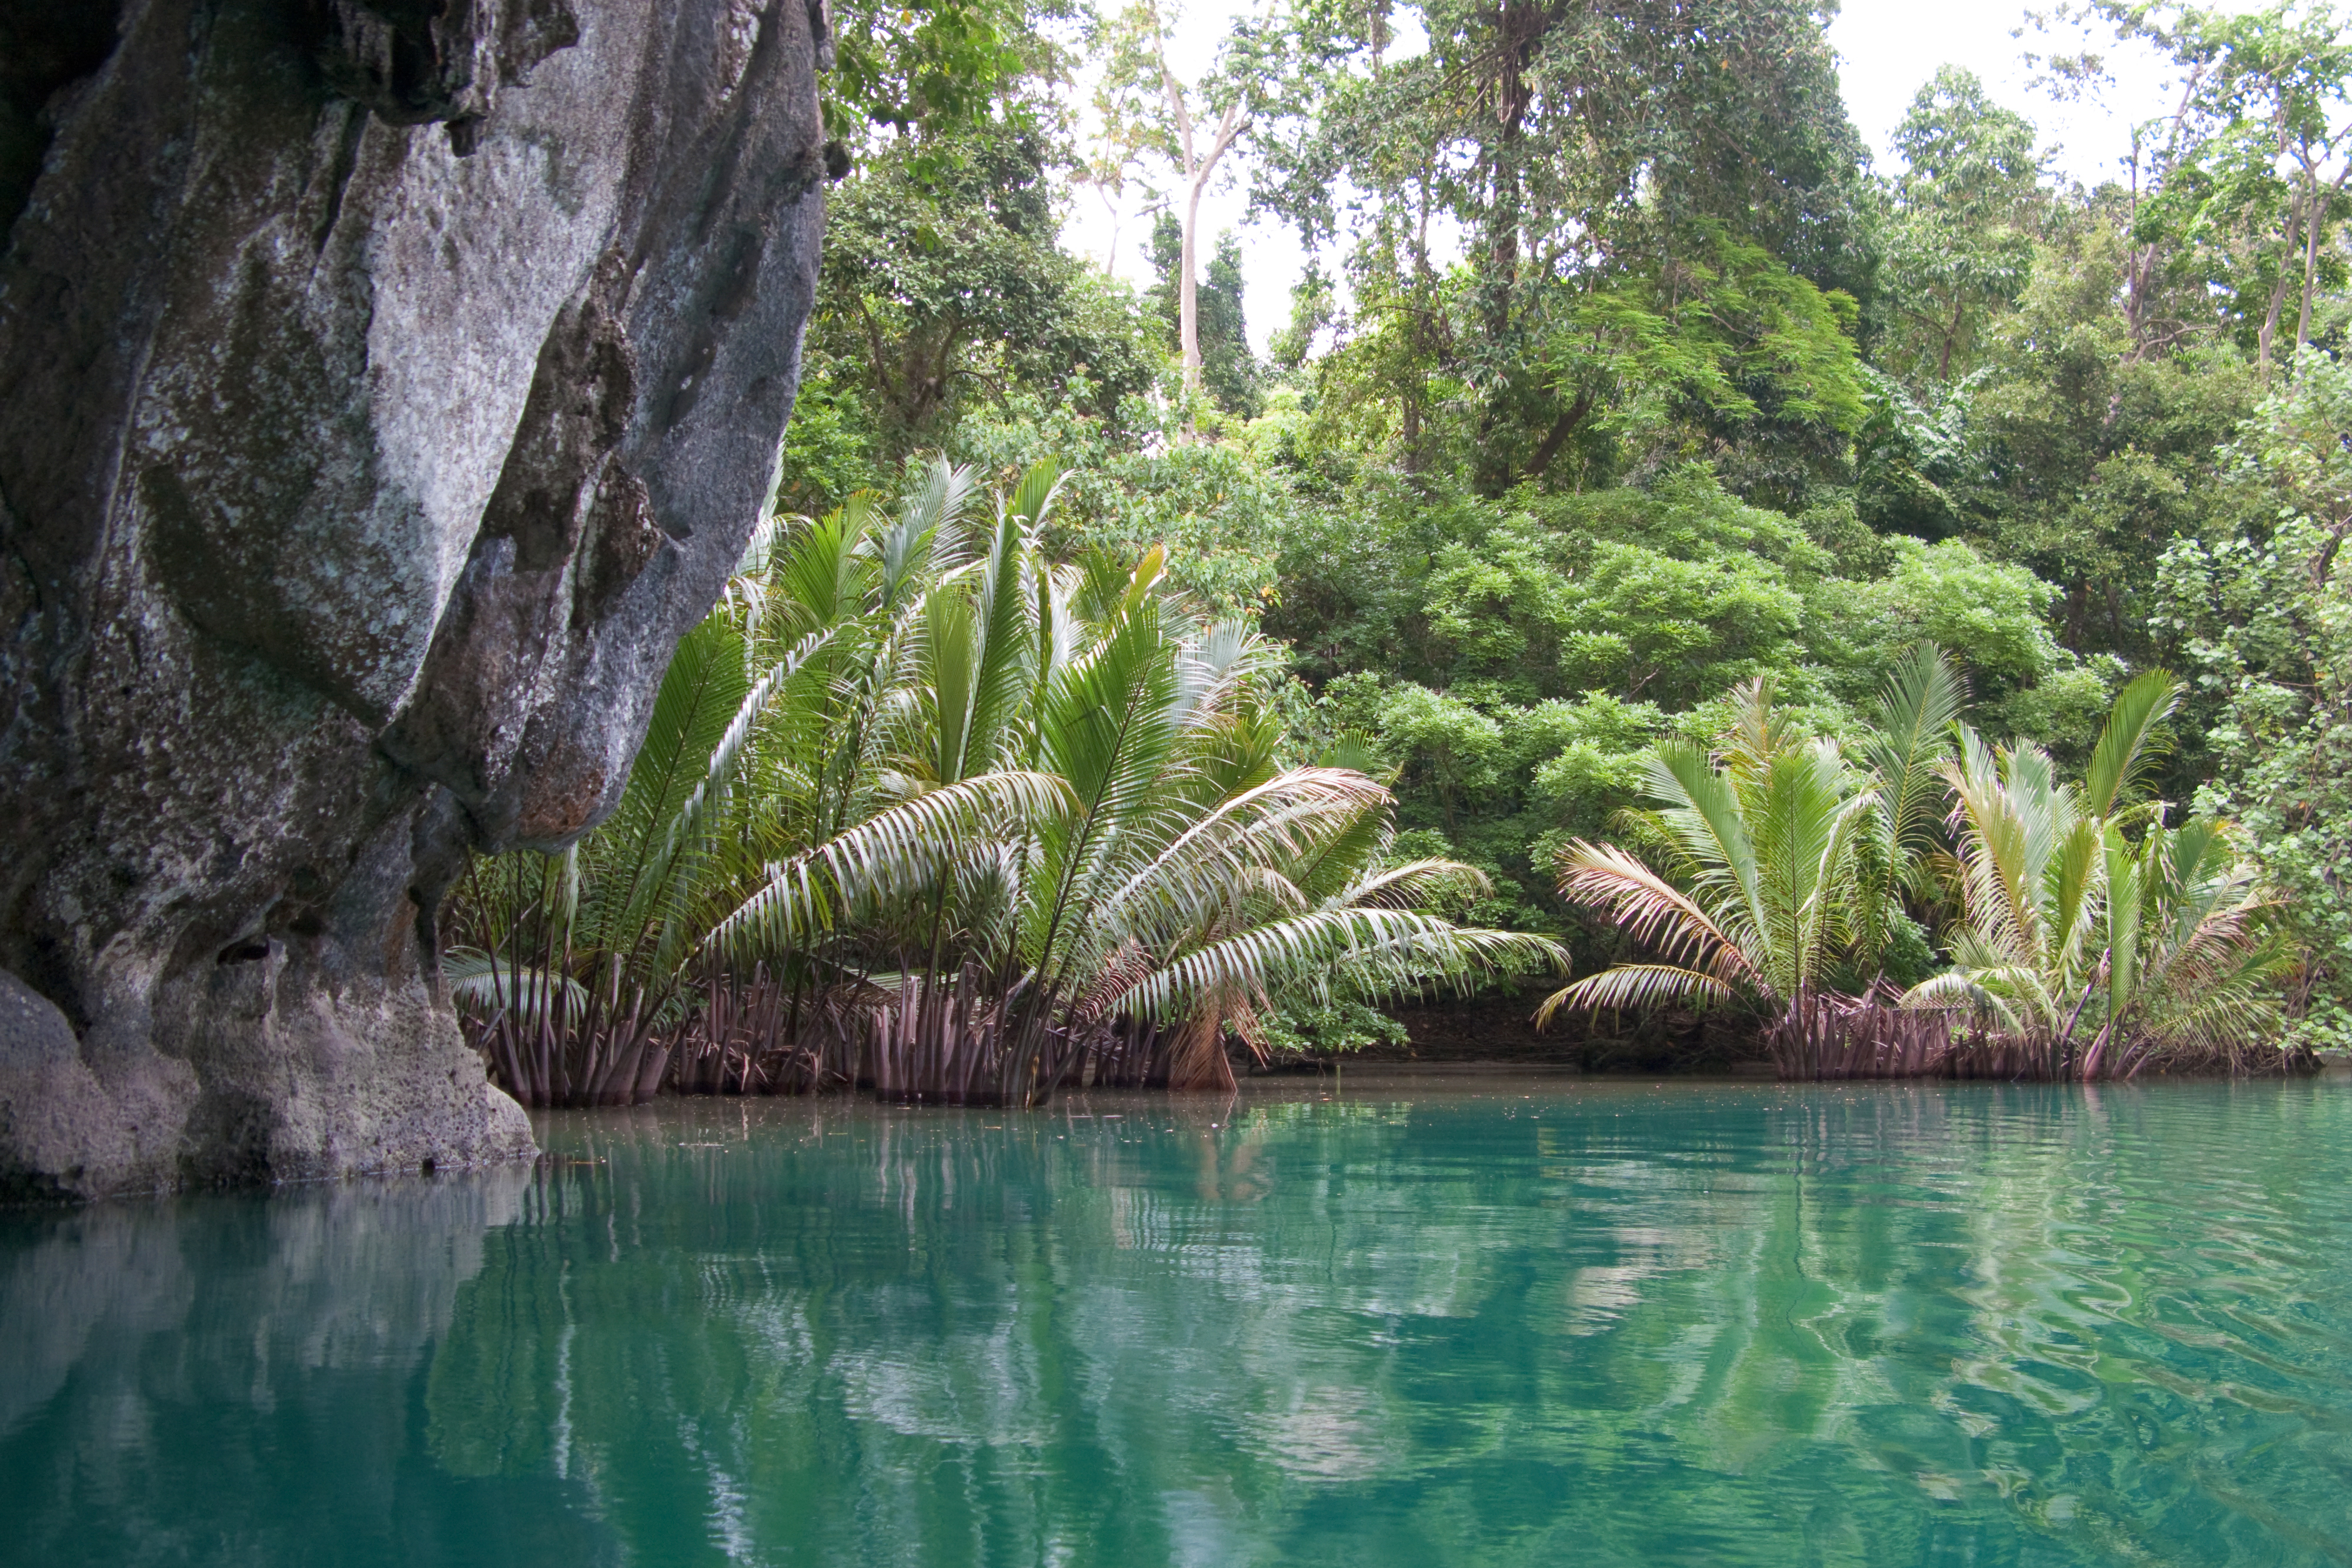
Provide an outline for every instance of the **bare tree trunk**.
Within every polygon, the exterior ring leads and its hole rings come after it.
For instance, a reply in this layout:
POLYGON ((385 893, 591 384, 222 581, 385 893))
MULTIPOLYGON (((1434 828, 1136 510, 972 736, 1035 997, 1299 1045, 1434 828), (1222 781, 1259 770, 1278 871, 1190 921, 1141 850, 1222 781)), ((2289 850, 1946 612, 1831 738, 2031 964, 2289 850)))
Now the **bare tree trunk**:
POLYGON ((1938 361, 1937 378, 1939 382, 1948 382, 1956 341, 1965 318, 1965 304, 1956 300, 1950 319, 1946 325, 1942 334, 1938 361))
MULTIPOLYGON (((1162 87, 1174 128, 1180 169, 1187 183, 1187 204, 1181 223, 1181 244, 1178 286, 1182 385, 1188 396, 1201 391, 1202 357, 1199 345, 1196 279, 1200 201, 1222 157, 1231 147, 1246 122, 1244 104, 1237 99, 1223 111, 1204 151, 1196 144, 1193 119, 1183 89, 1166 62, 1164 37, 1155 38, 1162 87)), ((1193 427, 1188 412, 1184 434, 1189 440, 1193 427)))
POLYGON ((1542 439, 1529 461, 1525 477, 1530 480, 1538 479, 1543 476, 1565 442, 1580 427, 1591 412, 1594 397, 1589 389, 1580 390, 1570 407, 1562 412, 1542 439))
POLYGON ((1204 167, 1191 182, 1182 225, 1179 285, 1180 330, 1183 386, 1189 395, 1201 392, 1202 361, 1199 340, 1196 265, 1197 261, 1200 205, 1210 170, 1204 167))
POLYGON ((2308 340, 2322 214, 2315 178, 2311 194, 2305 204, 2305 237, 2304 276, 2296 334, 2293 350, 2298 351, 2308 340))
POLYGON ((2268 383, 2273 358, 2272 350, 2284 300, 2291 280, 2291 275, 2283 267, 2274 287, 2263 322, 2258 332, 2258 371, 2263 382, 2268 383))
POLYGON ((2323 190, 2316 167, 2309 171, 2310 195, 2305 207, 2305 237, 2304 279, 2295 346, 2298 350, 2308 341, 2321 233, 2329 206, 2352 177, 2352 161, 2348 161, 2331 185, 2323 190))

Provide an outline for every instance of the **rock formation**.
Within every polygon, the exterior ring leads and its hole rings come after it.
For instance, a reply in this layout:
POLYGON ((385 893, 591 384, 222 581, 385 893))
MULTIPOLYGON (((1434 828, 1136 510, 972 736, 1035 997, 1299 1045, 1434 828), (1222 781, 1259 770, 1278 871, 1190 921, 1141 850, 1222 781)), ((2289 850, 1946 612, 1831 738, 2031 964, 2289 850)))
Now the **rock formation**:
POLYGON ((829 45, 818 0, 0 0, 0 1193, 80 1195, 476 1162, 529 1152, 529 1126, 461 1043, 435 975, 435 911, 468 848, 562 845, 614 804, 675 642, 712 603, 763 502, 793 393, 822 225, 823 141, 814 80, 829 45))

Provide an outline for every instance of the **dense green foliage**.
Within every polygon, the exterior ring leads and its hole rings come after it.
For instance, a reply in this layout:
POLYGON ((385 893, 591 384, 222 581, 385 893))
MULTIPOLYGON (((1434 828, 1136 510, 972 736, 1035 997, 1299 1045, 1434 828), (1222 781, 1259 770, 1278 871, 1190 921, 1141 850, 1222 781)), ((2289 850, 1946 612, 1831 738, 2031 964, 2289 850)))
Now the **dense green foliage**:
MULTIPOLYGON (((920 40, 950 13, 845 11, 844 35, 894 40, 897 77, 844 74, 870 102, 838 185, 803 388, 784 452, 778 511, 819 516, 945 456, 1003 485, 1048 458, 1067 476, 1033 545, 1044 562, 1152 559, 1193 612, 1248 627, 1265 664, 1260 714, 1287 757, 1347 756, 1394 782, 1393 861, 1462 861, 1479 873, 1432 893, 1457 918, 1562 940, 1584 971, 1643 953, 1607 906, 1559 892, 1559 856, 1576 843, 1664 852, 1643 801, 1740 767, 1738 734, 1767 692, 1789 779, 1860 812, 1846 881, 1883 894, 1839 915, 1832 990, 1948 977, 1979 1004, 2022 1005, 1987 977, 2005 935, 1988 926, 1975 810, 2091 768, 2117 700, 2159 666, 2182 679, 2138 807, 2074 814, 2112 889, 2168 920, 2192 896, 2242 909, 2248 967, 2305 1045, 2352 1046, 2352 624, 2336 555, 2352 520, 2346 220, 2352 217, 2352 52, 2332 11, 2301 4, 2236 17, 2118 3, 2088 13, 2153 44, 2179 68, 2174 109, 2143 128, 2128 179, 2087 190, 2048 174, 2032 122, 1964 71, 1930 66, 1885 168, 1874 168, 1842 109, 1822 10, 1803 0, 1352 7, 1304 1, 1237 19, 1213 70, 1179 83, 1155 40, 1220 21, 1172 12, 955 11, 961 57, 920 40), (1238 139, 1223 172, 1315 248, 1267 357, 1251 351, 1234 236, 1185 242, 1203 161, 1182 148, 1195 110, 1238 139), (1884 695, 1926 645, 1947 654, 1969 731, 1935 742, 1953 775, 1885 818, 1885 791, 1916 782, 1890 751, 1884 695), (1152 235, 1156 283, 1132 290, 1061 245, 1070 202, 1174 172, 1180 186, 1152 235), (1200 362, 1187 377, 1180 328, 1188 247, 1200 362), (1089 140, 1070 105, 1083 68, 1106 115, 1089 140), (912 103, 933 55, 964 84, 912 103)), ((1350 1000, 1316 1039, 1383 1039, 1394 1027, 1350 1000)), ((1692 894, 1690 854, 1644 862, 1692 894)), ((2052 62, 2062 82, 2096 77, 2087 57, 2052 62)))
POLYGON ((803 1088, 866 1076, 885 1093, 1026 1104, 1085 1071, 1119 1071, 1146 1031, 1140 1075, 1187 1086, 1232 1082, 1221 1044, 1227 1028, 1263 1048, 1262 1018, 1327 1014, 1435 983, 1554 966, 1558 951, 1540 936, 1464 928, 1423 909, 1432 897, 1484 884, 1475 870, 1434 857, 1394 858, 1389 791, 1360 769, 1288 756, 1272 703, 1279 652, 1243 618, 1203 619, 1166 579, 1161 550, 1058 563, 1043 549, 1059 475, 1042 464, 991 506, 968 470, 934 462, 887 513, 862 494, 825 517, 763 528, 720 605, 683 643, 662 684, 648 739, 616 817, 559 862, 513 856, 474 883, 465 913, 477 941, 454 964, 476 1034, 509 1087, 535 1103, 621 1103, 652 1092, 668 1062, 743 1052, 734 1079, 803 1088), (770 1019, 749 1041, 719 1022, 746 1011, 770 1019))

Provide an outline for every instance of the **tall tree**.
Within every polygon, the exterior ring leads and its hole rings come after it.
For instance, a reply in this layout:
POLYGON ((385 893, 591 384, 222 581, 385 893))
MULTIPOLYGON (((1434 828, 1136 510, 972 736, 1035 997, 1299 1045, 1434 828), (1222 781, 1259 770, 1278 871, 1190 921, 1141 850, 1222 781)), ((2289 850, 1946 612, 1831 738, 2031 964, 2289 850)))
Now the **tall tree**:
POLYGON ((1892 367, 1949 381, 1958 357, 1964 370, 1988 320, 2014 303, 2032 274, 2035 218, 2044 202, 2032 123, 1993 103, 1974 74, 1947 65, 1920 90, 1893 138, 1906 168, 1892 183, 1893 213, 1885 255, 1885 300, 1900 325, 1889 347, 1892 367))
POLYGON ((855 32, 865 53, 835 86, 834 112, 846 138, 840 179, 828 202, 828 236, 779 497, 787 506, 820 512, 860 489, 894 484, 891 472, 914 450, 942 444, 978 399, 1003 407, 1026 394, 1053 410, 1070 403, 1101 427, 1117 430, 1123 399, 1149 391, 1156 369, 1130 295, 1061 248, 1060 173, 1075 162, 1061 93, 1071 61, 1046 25, 1067 14, 1061 0, 971 0, 971 9, 885 11, 862 2, 838 17, 846 49, 855 32), (982 28, 1006 50, 986 56, 992 76, 934 82, 930 59, 981 47, 956 29, 982 28))
POLYGON ((1023 382, 1055 399, 1081 367, 1091 382, 1090 412, 1115 417, 1120 397, 1150 387, 1150 360, 1134 340, 1136 321, 1083 262, 1061 250, 1049 175, 1054 148, 1043 132, 992 125, 958 138, 953 160, 926 159, 915 146, 886 145, 835 193, 814 337, 819 351, 850 367, 870 407, 870 430, 887 461, 938 442, 971 393, 1001 397, 1023 382))
POLYGON ((1235 22, 1233 35, 1213 69, 1189 86, 1180 78, 1171 59, 1171 34, 1181 17, 1155 0, 1136 0, 1109 23, 1104 37, 1108 59, 1097 90, 1097 105, 1107 127, 1106 141, 1166 162, 1175 177, 1181 243, 1176 281, 1183 383, 1189 392, 1202 390, 1203 363, 1197 289, 1201 203, 1228 154, 1250 126, 1269 78, 1274 0, 1267 0, 1256 16, 1235 22))
POLYGON ((1394 288, 1431 304, 1430 225, 1457 232, 1468 252, 1445 329, 1422 337, 1475 398, 1478 479, 1490 490, 1540 475, 1601 408, 1587 388, 1544 352, 1576 301, 1642 275, 1664 277, 1665 312, 1679 308, 1721 236, 1754 246, 1809 286, 1862 291, 1869 262, 1856 212, 1860 143, 1843 114, 1820 10, 1811 0, 1598 0, 1545 5, 1530 0, 1420 0, 1412 9, 1429 47, 1404 61, 1385 57, 1388 17, 1354 8, 1313 9, 1294 28, 1298 69, 1278 118, 1269 111, 1270 177, 1261 197, 1318 241, 1345 228, 1394 258, 1394 288))
POLYGON ((2341 277, 2343 263, 2335 237, 2352 207, 2352 43, 2344 39, 2345 21, 2331 5, 2281 3, 2245 16, 2200 8, 2127 5, 2111 1, 2099 7, 2125 34, 2147 38, 2171 54, 2183 69, 2184 93, 2166 144, 2160 192, 2141 227, 2197 247, 2209 257, 2212 283, 2233 298, 2264 376, 2277 357, 2276 341, 2290 299, 2297 301, 2291 350, 2309 341, 2317 290, 2341 277))
MULTIPOLYGON (((1202 388, 1222 411, 1246 418, 1256 416, 1263 405, 1259 369, 1247 340, 1239 241, 1230 230, 1221 235, 1204 282, 1196 288, 1195 325, 1202 388)), ((1152 238, 1153 263, 1159 277, 1152 292, 1155 307, 1173 336, 1179 330, 1182 250, 1182 225, 1174 214, 1164 210, 1157 217, 1152 238)))
POLYGON ((1067 15, 1063 0, 1031 5, 1020 0, 845 0, 830 10, 835 61, 824 78, 823 109, 836 176, 877 128, 888 128, 903 137, 920 130, 930 133, 921 147, 926 162, 953 158, 956 133, 1009 112, 1024 126, 1032 120, 1020 87, 1051 51, 1036 25, 1067 15))

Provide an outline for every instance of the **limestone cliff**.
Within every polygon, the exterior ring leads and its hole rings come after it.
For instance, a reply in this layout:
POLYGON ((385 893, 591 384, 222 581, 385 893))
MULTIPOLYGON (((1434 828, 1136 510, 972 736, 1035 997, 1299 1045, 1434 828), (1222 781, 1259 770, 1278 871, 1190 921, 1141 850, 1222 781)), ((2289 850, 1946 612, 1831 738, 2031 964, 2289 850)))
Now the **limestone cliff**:
POLYGON ((433 973, 434 913, 467 846, 561 845, 614 803, 673 645, 714 600, 760 509, 793 392, 822 224, 822 141, 814 80, 828 48, 823 0, 0 0, 0 1192, 85 1194, 480 1161, 528 1151, 528 1125, 462 1047, 433 973))

